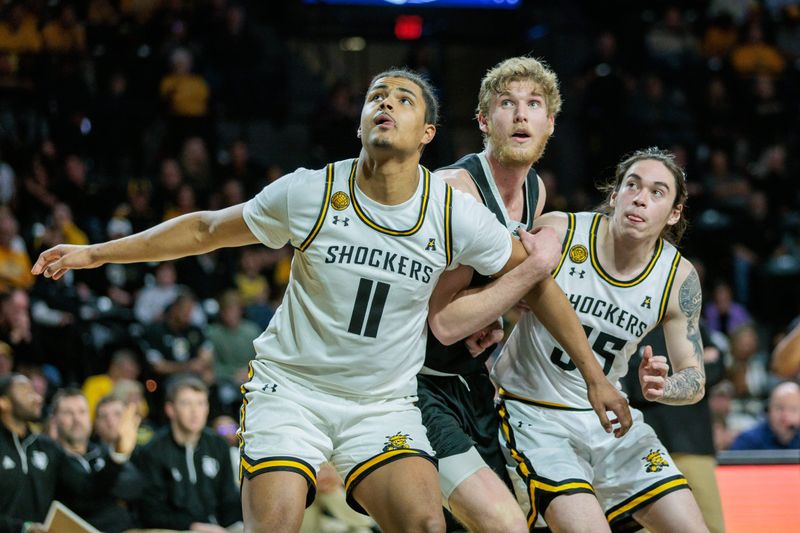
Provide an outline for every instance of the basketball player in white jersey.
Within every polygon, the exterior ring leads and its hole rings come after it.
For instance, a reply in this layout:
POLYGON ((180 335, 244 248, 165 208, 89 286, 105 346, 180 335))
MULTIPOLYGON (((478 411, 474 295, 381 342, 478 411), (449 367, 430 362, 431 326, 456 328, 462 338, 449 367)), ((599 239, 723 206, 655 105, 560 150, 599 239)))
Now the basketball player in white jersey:
MULTIPOLYGON (((514 533, 528 531, 526 519, 511 491, 504 456, 497 438, 499 419, 494 403, 495 392, 486 365, 487 355, 472 357, 465 341, 443 346, 437 335, 445 339, 454 332, 441 323, 448 318, 440 308, 448 302, 446 291, 452 285, 469 286, 472 291, 492 281, 463 266, 442 277, 431 301, 431 329, 434 334, 428 336, 425 365, 419 377, 419 406, 438 460, 443 503, 470 531, 514 533)), ((486 145, 482 152, 468 155, 435 173, 456 189, 471 195, 488 207, 509 231, 530 230, 544 205, 546 192, 533 166, 539 160, 552 133, 562 103, 556 75, 545 63, 530 57, 514 57, 502 61, 489 70, 481 81, 476 117, 486 145)), ((593 369, 599 389, 605 388, 612 404, 599 402, 598 413, 605 417, 607 410, 618 411, 621 433, 628 429, 630 417, 626 400, 605 378, 578 326, 578 334, 572 336, 574 341, 583 341, 583 351, 570 351, 577 360, 582 355, 593 369)), ((568 325, 565 315, 554 321, 558 330, 568 325)), ((456 316, 448 319, 459 327, 463 326, 464 317, 456 316)), ((469 306, 466 314, 477 315, 479 310, 469 306)), ((495 283, 508 286, 509 278, 495 283)), ((512 288, 523 289, 522 284, 511 284, 512 288)), ((572 309, 566 311, 578 323, 572 309)), ((496 296, 487 300, 501 302, 496 296)))
MULTIPOLYGON (((520 265, 511 273, 531 287, 537 279, 555 287, 548 274, 558 261, 558 242, 549 231, 520 235, 523 248, 483 205, 434 178, 419 164, 420 154, 435 135, 438 105, 429 83, 411 71, 393 70, 377 75, 370 84, 360 119, 361 152, 358 158, 333 163, 318 171, 300 169, 274 182, 246 203, 218 211, 187 214, 126 238, 87 246, 59 245, 40 254, 32 273, 59 279, 72 269, 97 267, 103 264, 169 260, 222 248, 260 243, 277 249, 289 242, 295 249, 290 282, 282 303, 265 332, 254 343, 258 357, 251 363, 250 380, 244 385, 240 437, 243 513, 247 532, 298 531, 305 506, 314 499, 316 473, 323 462, 332 462, 345 480, 348 500, 355 509, 368 512, 384 531, 441 531, 444 527, 435 462, 415 401, 416 375, 423 364, 428 300, 441 272, 465 263, 486 276, 520 265)), ((569 309, 569 303, 561 293, 561 300, 548 300, 569 309)))
MULTIPOLYGON (((539 218, 535 224, 553 227, 563 240, 562 259, 554 275, 577 312, 597 358, 609 380, 616 385, 627 370, 627 361, 647 332, 662 323, 673 374, 668 376, 666 358, 646 346, 639 372, 645 399, 676 405, 695 403, 704 395, 703 349, 698 326, 702 299, 700 283, 694 267, 674 248, 686 226, 683 210, 687 195, 684 173, 667 151, 648 149, 635 152, 619 164, 605 204, 599 213, 549 213, 539 218)), ((527 509, 530 528, 541 515, 552 530, 574 532, 629 530, 635 521, 652 532, 699 532, 707 530, 687 482, 638 410, 634 410, 634 423, 629 433, 617 440, 599 430, 586 395, 586 387, 572 360, 532 313, 525 313, 506 343, 491 374, 500 388, 501 441, 509 463, 516 473, 515 488, 521 504, 527 509)))

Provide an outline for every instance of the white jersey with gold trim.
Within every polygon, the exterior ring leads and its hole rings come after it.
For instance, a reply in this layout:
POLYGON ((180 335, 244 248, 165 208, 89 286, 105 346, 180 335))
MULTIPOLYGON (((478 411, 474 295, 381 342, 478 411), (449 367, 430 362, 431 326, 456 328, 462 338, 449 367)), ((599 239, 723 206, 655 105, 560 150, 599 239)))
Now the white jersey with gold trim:
MULTIPOLYGON (((604 271, 597 258, 597 228, 604 215, 586 212, 568 214, 568 226, 562 247, 562 256, 555 273, 555 280, 565 293, 579 317, 594 352, 608 379, 619 387, 619 379, 627 373, 629 359, 643 338, 663 318, 681 255, 673 246, 662 239, 658 240, 651 260, 640 274, 630 281, 617 280, 604 271)), ((571 359, 532 313, 525 312, 515 327, 492 371, 492 376, 505 396, 556 409, 590 410, 585 382, 571 359)))
POLYGON ((282 302, 264 333, 254 341, 257 359, 268 361, 303 385, 348 397, 381 398, 403 397, 416 394, 416 375, 423 363, 427 330, 428 300, 441 272, 465 263, 484 275, 494 274, 504 266, 511 254, 511 235, 486 208, 471 197, 452 189, 421 166, 418 190, 406 203, 390 206, 377 204, 360 191, 356 183, 357 160, 344 160, 320 170, 300 169, 268 186, 245 205, 244 218, 251 231, 263 244, 276 249, 288 242, 295 248, 289 284, 282 302))

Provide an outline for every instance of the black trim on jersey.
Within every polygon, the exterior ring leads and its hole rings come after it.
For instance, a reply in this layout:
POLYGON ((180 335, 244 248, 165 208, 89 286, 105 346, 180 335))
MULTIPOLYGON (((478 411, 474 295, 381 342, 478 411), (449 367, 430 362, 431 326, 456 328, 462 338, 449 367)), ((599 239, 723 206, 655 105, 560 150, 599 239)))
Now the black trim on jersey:
MULTIPOLYGON (((436 170, 455 169, 465 170, 469 174, 477 188, 485 206, 493 212, 501 224, 507 227, 510 222, 504 219, 502 207, 495 196, 490 181, 495 178, 486 175, 480 159, 479 154, 468 154, 452 164, 436 170)), ((532 166, 528 172, 526 179, 523 185, 526 199, 523 210, 521 223, 529 230, 532 228, 539 196, 539 190, 538 175, 532 166)))
POLYGON ((597 232, 600 220, 604 217, 601 213, 596 213, 592 222, 589 239, 590 241, 590 257, 592 265, 601 278, 613 286, 626 288, 634 286, 644 281, 656 265, 664 247, 664 243, 663 239, 659 238, 656 244, 653 256, 642 272, 633 279, 627 281, 617 280, 605 271, 599 261, 596 247, 597 245, 597 232))
POLYGON ((301 459, 291 456, 271 456, 255 461, 242 453, 240 461, 240 470, 247 479, 252 479, 261 474, 268 472, 283 471, 296 473, 306 479, 308 487, 308 491, 306 501, 306 507, 308 507, 313 503, 316 493, 316 470, 312 465, 301 459))
POLYGON ((676 251, 675 257, 671 266, 670 272, 662 295, 661 303, 657 323, 660 323, 665 314, 671 292, 677 272, 681 257, 680 253, 676 251))
POLYGON ((500 387, 499 392, 499 396, 509 400, 549 409, 570 411, 577 412, 584 412, 593 411, 593 408, 578 408, 552 402, 540 401, 527 398, 511 393, 500 387))
POLYGON ((320 213, 313 229, 303 242, 298 248, 301 252, 305 251, 317 235, 321 228, 327 213, 331 195, 334 173, 334 166, 332 163, 327 165, 326 176, 326 186, 320 213))
POLYGON ((508 418, 508 414, 503 399, 497 404, 497 411, 501 421, 500 425, 501 433, 505 442, 505 445, 513 459, 517 462, 516 472, 525 482, 527 490, 530 509, 526 518, 529 530, 533 530, 538 514, 535 497, 535 486, 528 481, 535 471, 532 465, 525 455, 517 450, 516 442, 508 418))
POLYGON ((452 188, 448 185, 446 186, 445 203, 445 215, 444 219, 445 223, 445 242, 446 264, 449 268, 452 262, 452 188))
POLYGON ((562 252, 561 257, 557 266, 554 270, 552 274, 554 278, 558 275, 568 254, 574 235, 576 223, 576 218, 574 213, 567 213, 568 219, 568 224, 562 244, 562 252))
POLYGON ((353 207, 358 217, 371 228, 382 233, 394 236, 410 236, 415 234, 422 226, 425 218, 429 198, 430 188, 430 171, 426 168, 420 165, 423 171, 423 191, 421 197, 421 205, 418 219, 414 226, 406 230, 396 230, 384 227, 371 220, 366 213, 362 209, 358 202, 355 192, 355 179, 357 164, 358 160, 354 160, 349 180, 349 189, 353 207))
POLYGON ((353 496, 353 492, 359 483, 371 473, 381 467, 398 460, 410 457, 420 457, 428 460, 436 467, 438 467, 438 460, 423 450, 411 448, 400 448, 383 452, 364 461, 354 466, 347 475, 344 482, 346 495, 346 500, 350 507, 361 514, 367 514, 366 510, 357 502, 353 496))
POLYGON ((637 511, 651 504, 666 495, 679 490, 690 488, 686 479, 683 475, 677 475, 662 479, 641 490, 617 504, 607 510, 605 514, 611 526, 615 529, 622 524, 633 519, 633 514, 637 511))

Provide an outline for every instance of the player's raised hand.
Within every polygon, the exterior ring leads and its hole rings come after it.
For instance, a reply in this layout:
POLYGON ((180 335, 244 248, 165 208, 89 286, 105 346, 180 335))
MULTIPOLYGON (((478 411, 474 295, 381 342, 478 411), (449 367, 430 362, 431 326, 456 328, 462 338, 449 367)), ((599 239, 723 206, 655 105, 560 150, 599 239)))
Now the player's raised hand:
POLYGON ((525 231, 523 228, 519 228, 518 233, 522 244, 529 255, 529 261, 533 261, 538 269, 548 275, 557 267, 561 254, 561 243, 558 238, 554 229, 548 226, 536 227, 530 232, 525 231))
POLYGON ((91 245, 71 245, 61 244, 42 252, 30 271, 35 275, 43 275, 48 278, 59 279, 70 269, 76 269, 93 268, 103 264, 92 258, 91 249, 91 245))
POLYGON ((629 406, 627 401, 620 391, 606 379, 601 382, 589 386, 588 391, 588 399, 606 432, 609 433, 613 432, 616 438, 622 437, 630 428, 632 424, 632 418, 629 406), (612 412, 616 418, 609 419, 606 413, 612 412))
POLYGON ((646 400, 651 401, 657 401, 664 396, 665 386, 668 373, 668 366, 666 356, 653 356, 652 346, 644 346, 642 360, 639 366, 639 378, 643 395, 646 400))
POLYGON ((478 356, 491 346, 496 344, 503 340, 504 334, 502 323, 498 320, 490 325, 474 333, 464 341, 470 353, 473 358, 478 356))

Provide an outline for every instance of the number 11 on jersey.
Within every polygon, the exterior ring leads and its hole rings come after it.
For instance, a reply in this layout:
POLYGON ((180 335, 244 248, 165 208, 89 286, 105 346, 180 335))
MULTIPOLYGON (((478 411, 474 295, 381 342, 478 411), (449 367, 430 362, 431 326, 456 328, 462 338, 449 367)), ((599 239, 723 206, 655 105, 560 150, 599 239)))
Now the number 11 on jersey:
POLYGON ((375 338, 377 334, 387 296, 390 288, 389 284, 364 278, 361 278, 359 283, 349 326, 348 332, 358 335, 363 335, 367 337, 375 338))

